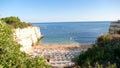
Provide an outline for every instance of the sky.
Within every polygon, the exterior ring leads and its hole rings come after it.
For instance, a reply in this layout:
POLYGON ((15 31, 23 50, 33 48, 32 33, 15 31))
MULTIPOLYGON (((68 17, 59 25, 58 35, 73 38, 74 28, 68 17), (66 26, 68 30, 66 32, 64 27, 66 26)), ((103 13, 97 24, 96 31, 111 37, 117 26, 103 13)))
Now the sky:
POLYGON ((19 17, 22 21, 33 22, 69 22, 76 21, 74 22, 81 21, 112 21, 120 19, 120 0, 0 0, 0 18, 10 16, 15 16, 19 17))

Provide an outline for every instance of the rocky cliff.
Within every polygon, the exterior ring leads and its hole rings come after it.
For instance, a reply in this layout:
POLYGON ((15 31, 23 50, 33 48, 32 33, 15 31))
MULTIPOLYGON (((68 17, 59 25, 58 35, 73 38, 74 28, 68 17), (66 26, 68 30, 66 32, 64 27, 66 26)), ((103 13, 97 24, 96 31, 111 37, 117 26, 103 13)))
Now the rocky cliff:
POLYGON ((19 50, 27 52, 28 51, 32 48, 32 46, 36 45, 36 44, 38 41, 42 36, 40 30, 40 29, 41 28, 32 26, 30 27, 29 27, 21 29, 19 28, 15 29, 14 38, 14 40, 20 44, 21 45, 22 45, 21 49, 19 50))
POLYGON ((109 32, 110 34, 114 34, 117 33, 118 30, 119 32, 120 28, 120 20, 116 21, 118 22, 112 22, 110 25, 109 32))

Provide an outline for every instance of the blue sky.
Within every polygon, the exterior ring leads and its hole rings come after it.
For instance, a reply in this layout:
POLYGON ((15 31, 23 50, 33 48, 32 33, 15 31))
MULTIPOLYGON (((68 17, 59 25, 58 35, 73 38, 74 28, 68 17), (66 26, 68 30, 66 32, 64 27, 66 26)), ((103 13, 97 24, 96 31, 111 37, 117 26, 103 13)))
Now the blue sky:
POLYGON ((73 21, 107 21, 116 20, 120 19, 120 0, 0 0, 0 17, 15 16, 17 16, 24 21, 31 22, 56 22, 73 21))

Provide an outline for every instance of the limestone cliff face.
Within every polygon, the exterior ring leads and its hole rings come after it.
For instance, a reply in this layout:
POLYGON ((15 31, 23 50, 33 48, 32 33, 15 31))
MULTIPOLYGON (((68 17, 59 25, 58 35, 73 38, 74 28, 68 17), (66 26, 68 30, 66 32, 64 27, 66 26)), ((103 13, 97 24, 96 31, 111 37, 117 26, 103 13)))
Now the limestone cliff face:
POLYGON ((40 39, 42 36, 40 30, 40 29, 41 28, 32 26, 30 27, 29 27, 21 29, 19 28, 15 29, 14 37, 15 41, 19 43, 21 45, 22 45, 21 51, 25 51, 25 52, 30 49, 32 48, 32 46, 36 45, 36 44, 39 38, 40 39))
POLYGON ((119 29, 120 31, 120 20, 116 22, 112 22, 110 26, 109 31, 110 34, 115 34, 119 29))

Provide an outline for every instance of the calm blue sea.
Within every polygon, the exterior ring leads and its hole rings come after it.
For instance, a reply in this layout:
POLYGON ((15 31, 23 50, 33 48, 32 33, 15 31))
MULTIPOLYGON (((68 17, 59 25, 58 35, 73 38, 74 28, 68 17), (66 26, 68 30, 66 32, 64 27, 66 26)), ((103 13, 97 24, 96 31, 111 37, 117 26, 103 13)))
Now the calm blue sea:
POLYGON ((108 32, 110 24, 110 22, 56 22, 52 23, 33 23, 33 25, 40 27, 41 32, 44 36, 43 40, 42 38, 42 43, 50 44, 54 44, 52 43, 57 44, 55 43, 59 44, 63 44, 78 43, 83 44, 88 43, 86 44, 91 43, 95 43, 96 40, 98 36, 99 36, 108 32))

